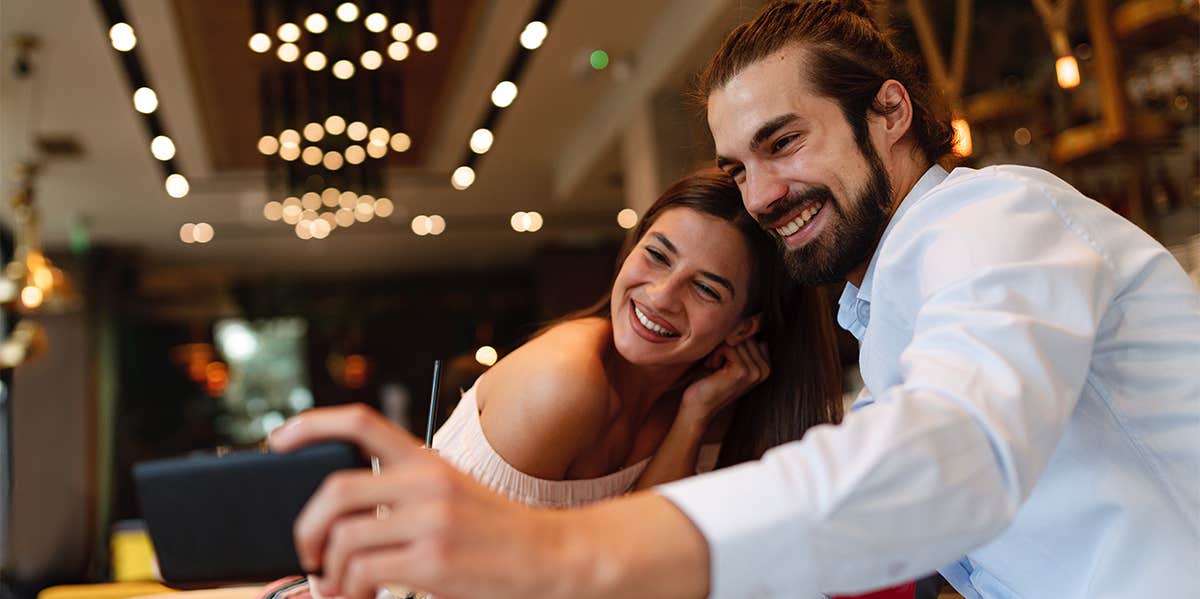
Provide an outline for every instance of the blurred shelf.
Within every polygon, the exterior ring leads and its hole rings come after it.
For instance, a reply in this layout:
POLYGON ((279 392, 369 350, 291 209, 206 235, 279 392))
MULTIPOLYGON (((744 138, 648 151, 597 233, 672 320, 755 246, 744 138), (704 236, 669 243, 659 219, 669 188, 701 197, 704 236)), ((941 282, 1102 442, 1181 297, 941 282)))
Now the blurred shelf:
POLYGON ((1167 119, 1158 113, 1140 112, 1132 116, 1128 133, 1123 134, 1101 121, 1068 129, 1062 132, 1055 138, 1051 151, 1052 160, 1062 163, 1073 161, 1111 148, 1120 143, 1127 142, 1139 144, 1169 143, 1175 129, 1167 119))
POLYGON ((963 113, 971 123, 984 123, 999 119, 1027 114, 1033 109, 1033 103, 1027 94, 1012 90, 992 90, 973 95, 963 100, 963 113))
POLYGON ((1156 46, 1191 37, 1197 37, 1200 25, 1200 0, 1128 0, 1113 9, 1112 21, 1114 34, 1119 41, 1156 46))

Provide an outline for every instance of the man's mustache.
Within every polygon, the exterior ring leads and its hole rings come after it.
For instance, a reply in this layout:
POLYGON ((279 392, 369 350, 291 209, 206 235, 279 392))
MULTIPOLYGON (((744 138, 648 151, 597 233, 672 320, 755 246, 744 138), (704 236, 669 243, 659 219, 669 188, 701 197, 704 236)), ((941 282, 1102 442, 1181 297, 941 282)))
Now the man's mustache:
POLYGON ((813 201, 823 202, 833 200, 834 198, 830 189, 824 185, 814 187, 798 192, 791 193, 786 197, 777 201, 770 211, 756 218, 761 227, 769 231, 773 231, 773 226, 782 218, 800 206, 813 201))

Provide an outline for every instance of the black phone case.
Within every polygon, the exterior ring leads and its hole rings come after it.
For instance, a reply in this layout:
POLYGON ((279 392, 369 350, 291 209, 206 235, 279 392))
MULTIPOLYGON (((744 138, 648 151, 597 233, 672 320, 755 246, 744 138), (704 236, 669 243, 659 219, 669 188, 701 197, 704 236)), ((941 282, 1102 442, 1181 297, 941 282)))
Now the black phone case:
POLYGON ((293 543, 293 523, 305 504, 329 473, 341 469, 370 467, 353 444, 331 442, 310 446, 288 454, 240 452, 219 457, 210 455, 165 460, 136 464, 134 472, 138 495, 164 580, 169 583, 269 580, 302 572, 293 543))

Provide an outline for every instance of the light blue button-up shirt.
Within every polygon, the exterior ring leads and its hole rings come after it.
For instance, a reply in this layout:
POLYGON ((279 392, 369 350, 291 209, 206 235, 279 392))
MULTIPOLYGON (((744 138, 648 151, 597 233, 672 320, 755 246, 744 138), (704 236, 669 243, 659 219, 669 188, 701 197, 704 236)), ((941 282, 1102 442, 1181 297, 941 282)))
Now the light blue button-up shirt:
POLYGON ((659 491, 693 519, 710 544, 713 597, 739 597, 755 592, 787 597, 864 590, 922 576, 937 567, 965 597, 1200 597, 1200 294, 1165 249, 1138 228, 1043 170, 1006 166, 979 170, 930 168, 893 215, 859 289, 848 284, 840 302, 838 322, 860 340, 860 367, 867 391, 841 425, 812 428, 803 440, 770 451, 762 460, 661 487, 659 491))

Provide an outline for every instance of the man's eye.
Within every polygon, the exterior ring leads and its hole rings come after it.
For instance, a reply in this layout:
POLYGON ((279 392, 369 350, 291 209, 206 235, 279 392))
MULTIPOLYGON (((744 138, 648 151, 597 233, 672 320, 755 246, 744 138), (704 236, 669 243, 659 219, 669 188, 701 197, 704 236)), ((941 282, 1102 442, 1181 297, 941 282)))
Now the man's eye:
POLYGON ((780 151, 786 147, 791 141, 795 139, 796 135, 789 135, 779 138, 772 146, 772 151, 776 152, 780 151))

